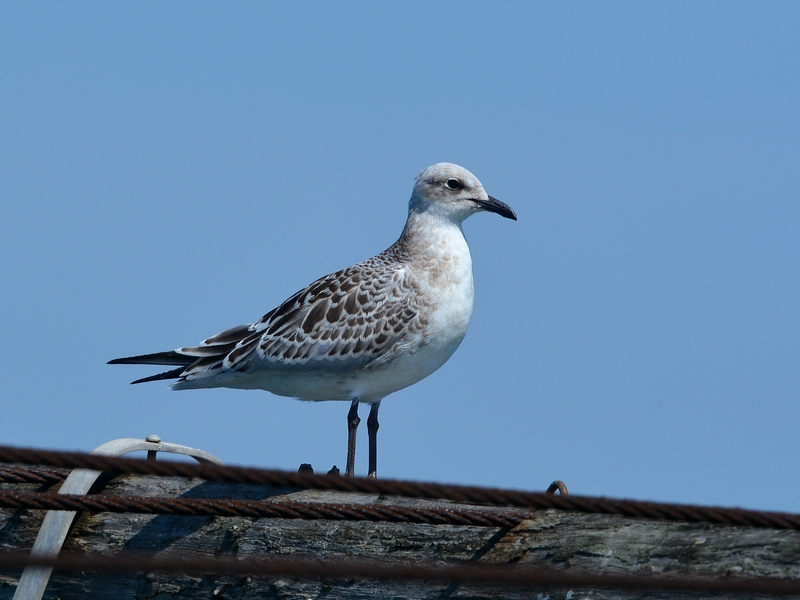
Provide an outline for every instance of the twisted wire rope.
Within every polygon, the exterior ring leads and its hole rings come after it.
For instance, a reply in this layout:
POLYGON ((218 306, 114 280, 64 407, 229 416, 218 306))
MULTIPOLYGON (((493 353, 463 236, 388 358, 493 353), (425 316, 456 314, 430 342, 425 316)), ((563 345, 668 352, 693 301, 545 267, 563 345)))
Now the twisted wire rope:
POLYGON ((388 505, 258 500, 171 498, 136 496, 89 496, 11 491, 0 491, 0 508, 11 508, 151 514, 169 514, 191 516, 249 517, 262 518, 344 520, 428 524, 468 525, 511 528, 523 521, 527 515, 504 510, 480 510, 458 507, 437 507, 426 508, 388 505))
POLYGON ((46 465, 64 468, 85 468, 117 474, 157 475, 200 478, 204 480, 254 484, 295 489, 316 489, 447 500, 477 504, 514 506, 536 509, 553 509, 677 521, 700 522, 767 528, 800 530, 800 515, 788 513, 614 499, 571 495, 567 496, 472 486, 451 485, 395 480, 379 480, 356 477, 341 477, 245 467, 220 466, 208 463, 196 464, 111 457, 74 452, 61 452, 0 446, 0 462, 33 465, 46 465))
POLYGON ((43 483, 52 484, 59 483, 65 479, 69 474, 70 470, 58 468, 29 466, 21 467, 10 465, 0 465, 0 483, 43 483))

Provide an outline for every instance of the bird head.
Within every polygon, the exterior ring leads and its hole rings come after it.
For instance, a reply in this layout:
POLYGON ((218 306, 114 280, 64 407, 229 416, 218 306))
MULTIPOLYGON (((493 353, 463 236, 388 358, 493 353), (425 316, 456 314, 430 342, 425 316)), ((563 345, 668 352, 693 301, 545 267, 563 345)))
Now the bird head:
POLYGON ((517 220, 516 214, 511 207, 487 194, 479 180, 470 172, 462 167, 451 163, 437 163, 423 170, 417 177, 409 204, 409 211, 427 212, 454 222, 459 223, 476 212, 484 211, 493 212, 510 219, 517 220))

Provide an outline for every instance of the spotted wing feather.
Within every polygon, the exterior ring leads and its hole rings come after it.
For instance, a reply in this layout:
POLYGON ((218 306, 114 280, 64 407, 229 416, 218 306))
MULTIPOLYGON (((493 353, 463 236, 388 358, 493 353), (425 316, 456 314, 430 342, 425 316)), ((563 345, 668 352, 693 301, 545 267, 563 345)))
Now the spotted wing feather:
POLYGON ((183 371, 179 379, 186 380, 211 376, 224 371, 247 373, 269 370, 311 372, 316 369, 349 371, 391 361, 397 348, 412 341, 404 339, 415 332, 423 332, 425 325, 414 284, 405 267, 387 252, 363 263, 323 277, 291 297, 256 323, 227 331, 210 338, 198 347, 179 349, 180 353, 197 357, 197 361, 183 371))

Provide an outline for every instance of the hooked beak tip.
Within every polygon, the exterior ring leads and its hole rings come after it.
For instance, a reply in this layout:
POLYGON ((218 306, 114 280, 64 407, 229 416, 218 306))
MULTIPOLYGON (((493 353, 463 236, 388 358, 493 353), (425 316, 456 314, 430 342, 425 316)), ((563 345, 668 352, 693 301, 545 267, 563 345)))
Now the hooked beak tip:
POLYGON ((510 206, 489 195, 487 200, 483 200, 477 201, 477 204, 484 210, 495 213, 512 220, 517 221, 517 217, 515 211, 510 206))

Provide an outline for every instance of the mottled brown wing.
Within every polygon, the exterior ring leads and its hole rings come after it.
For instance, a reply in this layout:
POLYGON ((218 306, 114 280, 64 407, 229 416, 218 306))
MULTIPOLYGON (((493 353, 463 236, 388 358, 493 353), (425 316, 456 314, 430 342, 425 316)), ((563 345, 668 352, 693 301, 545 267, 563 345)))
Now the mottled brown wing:
POLYGON ((252 326, 249 333, 224 359, 224 370, 255 371, 266 368, 308 371, 318 368, 349 370, 360 368, 375 361, 380 363, 391 359, 391 351, 404 337, 415 332, 421 333, 424 325, 413 281, 401 264, 383 262, 379 257, 324 277, 293 296, 252 326))

